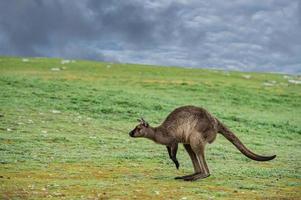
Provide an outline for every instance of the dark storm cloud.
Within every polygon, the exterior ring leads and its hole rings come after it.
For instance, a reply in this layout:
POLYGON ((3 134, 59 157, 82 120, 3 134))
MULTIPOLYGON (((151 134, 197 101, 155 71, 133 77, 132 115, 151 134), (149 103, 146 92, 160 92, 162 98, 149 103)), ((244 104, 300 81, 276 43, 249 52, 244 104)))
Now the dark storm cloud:
POLYGON ((0 2, 0 54, 5 55, 36 56, 51 56, 71 58, 79 58, 120 62, 141 63, 195 67, 209 67, 255 71, 301 72, 301 10, 300 1, 272 0, 267 1, 255 0, 235 0, 230 2, 218 0, 207 1, 193 0, 181 0, 175 1, 167 0, 149 1, 94 0, 78 1, 56 0, 48 1, 44 0, 31 0, 23 1, 12 0, 0 2))

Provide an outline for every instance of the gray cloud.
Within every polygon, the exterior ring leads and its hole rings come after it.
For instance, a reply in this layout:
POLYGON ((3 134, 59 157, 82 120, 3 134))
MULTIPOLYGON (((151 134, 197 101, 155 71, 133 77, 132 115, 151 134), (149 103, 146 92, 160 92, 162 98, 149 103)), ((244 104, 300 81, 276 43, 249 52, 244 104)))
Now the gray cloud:
POLYGON ((91 0, 79 1, 55 0, 51 1, 43 0, 31 0, 25 1, 11 0, 0 2, 0 54, 5 55, 36 56, 42 56, 91 59, 105 61, 198 67, 210 67, 248 71, 272 71, 294 73, 301 73, 301 8, 300 1, 272 0, 267 1, 255 0, 235 0, 230 2, 218 0, 207 1, 193 0, 180 0, 176 1, 166 0, 156 1, 150 0, 144 1, 132 0, 128 1, 112 0, 91 0))

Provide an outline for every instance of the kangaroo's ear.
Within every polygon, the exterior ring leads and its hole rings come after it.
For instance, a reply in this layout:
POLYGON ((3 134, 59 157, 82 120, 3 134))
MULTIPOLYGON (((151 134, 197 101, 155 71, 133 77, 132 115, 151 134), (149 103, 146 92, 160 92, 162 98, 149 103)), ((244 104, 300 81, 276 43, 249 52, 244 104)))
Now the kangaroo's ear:
POLYGON ((142 117, 141 119, 142 121, 144 126, 147 127, 149 126, 148 122, 146 122, 142 117))
POLYGON ((144 122, 145 122, 143 118, 142 117, 139 119, 136 120, 142 124, 144 124, 144 122))
POLYGON ((140 122, 143 126, 148 127, 149 126, 148 122, 146 122, 142 117, 139 119, 137 119, 139 123, 140 122))
POLYGON ((146 128, 147 127, 149 126, 148 122, 144 122, 143 124, 146 128))

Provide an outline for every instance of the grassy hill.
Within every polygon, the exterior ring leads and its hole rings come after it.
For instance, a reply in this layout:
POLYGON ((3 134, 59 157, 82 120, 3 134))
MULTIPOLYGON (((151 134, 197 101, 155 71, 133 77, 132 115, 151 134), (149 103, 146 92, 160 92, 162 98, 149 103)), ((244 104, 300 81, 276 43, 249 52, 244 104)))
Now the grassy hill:
POLYGON ((27 199, 55 198, 80 199, 229 199, 253 199, 264 198, 301 199, 301 91, 300 76, 288 76, 279 74, 228 72, 213 70, 122 64, 64 60, 60 59, 0 57, 0 198, 27 199), (230 127, 249 148, 258 154, 267 155, 277 154, 277 158, 269 162, 256 162, 245 157, 220 134, 214 144, 208 145, 206 155, 211 174, 209 178, 195 182, 186 182, 173 179, 174 177, 190 173, 193 169, 187 154, 181 145, 178 154, 180 169, 176 170, 164 147, 144 139, 131 139, 127 133, 137 124, 136 119, 142 116, 152 125, 157 125, 176 107, 190 104, 204 107, 230 127))

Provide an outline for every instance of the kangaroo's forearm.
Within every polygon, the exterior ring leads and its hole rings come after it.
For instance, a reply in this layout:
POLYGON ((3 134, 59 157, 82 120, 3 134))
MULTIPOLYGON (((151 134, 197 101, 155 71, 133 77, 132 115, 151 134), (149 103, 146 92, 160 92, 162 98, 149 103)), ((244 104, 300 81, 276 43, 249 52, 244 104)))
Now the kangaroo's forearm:
POLYGON ((173 144, 170 146, 166 146, 170 159, 173 161, 177 169, 178 169, 180 164, 179 163, 176 157, 177 153, 178 145, 176 142, 175 144, 173 144))
POLYGON ((175 164, 177 169, 179 168, 179 163, 176 157, 178 148, 178 144, 176 143, 172 145, 171 148, 171 158, 175 164))

